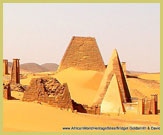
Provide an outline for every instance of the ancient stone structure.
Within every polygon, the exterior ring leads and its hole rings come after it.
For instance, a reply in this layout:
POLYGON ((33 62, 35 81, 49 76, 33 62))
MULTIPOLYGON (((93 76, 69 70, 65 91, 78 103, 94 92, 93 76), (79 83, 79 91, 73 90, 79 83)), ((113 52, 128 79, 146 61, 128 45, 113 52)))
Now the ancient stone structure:
POLYGON ((146 98, 140 99, 138 98, 134 100, 132 100, 132 103, 124 103, 124 106, 126 110, 126 112, 131 114, 132 113, 138 114, 141 115, 149 115, 153 114, 154 115, 158 114, 158 110, 157 106, 158 102, 157 99, 157 95, 151 95, 151 98, 146 98))
POLYGON ((83 70, 88 70, 103 71, 105 70, 105 66, 103 60, 96 42, 95 38, 89 37, 73 37, 63 57, 59 67, 58 70, 59 71, 66 69, 70 67, 72 67, 83 70))
POLYGON ((158 113, 157 110, 157 95, 151 95, 151 99, 142 99, 142 114, 147 114, 145 115, 153 114, 157 114, 158 113))
POLYGON ((3 84, 3 96, 4 98, 9 100, 10 98, 11 100, 11 93, 10 84, 5 84, 7 85, 3 84))
POLYGON ((11 83, 14 84, 20 83, 20 70, 19 59, 13 59, 13 62, 11 74, 11 83))
POLYGON ((30 102, 35 101, 44 102, 56 107, 65 109, 69 109, 73 110, 72 102, 71 98, 67 84, 63 84, 63 86, 57 79, 53 78, 33 78, 30 83, 29 87, 25 90, 24 94, 23 101, 27 101, 30 102))
POLYGON ((84 105, 76 103, 73 99, 72 101, 74 111, 75 110, 78 112, 83 113, 96 114, 100 114, 100 106, 91 106, 91 107, 87 105, 84 105))
POLYGON ((116 113, 121 114, 125 113, 125 109, 122 101, 122 93, 120 91, 119 86, 116 75, 114 74, 107 89, 106 93, 102 101, 101 106, 101 113, 116 113))
POLYGON ((121 62, 122 67, 125 77, 127 76, 126 63, 127 62, 121 62))
POLYGON ((158 114, 157 109, 158 111, 158 96, 156 95, 151 95, 151 105, 150 110, 151 114, 158 114))
POLYGON ((7 75, 8 73, 8 60, 4 59, 3 62, 3 75, 7 75))
POLYGON ((118 108, 120 109, 119 110, 120 112, 124 112, 125 111, 123 105, 123 103, 126 103, 131 102, 131 98, 130 94, 125 77, 122 69, 118 54, 116 48, 113 52, 112 56, 106 69, 97 93, 97 97, 96 95, 94 102, 94 105, 104 105, 102 106, 101 107, 101 111, 106 112, 104 111, 105 106, 109 104, 113 104, 112 107, 111 106, 107 107, 106 106, 106 110, 108 110, 107 108, 110 108, 109 112, 113 111, 114 113, 115 111, 113 108, 118 105, 118 107, 119 108, 116 107, 116 112, 118 108), (111 111, 111 108, 113 109, 111 111), (116 101, 117 99, 117 103, 116 101), (117 94, 114 94, 115 93, 117 94), (106 102, 108 103, 105 103, 106 102))

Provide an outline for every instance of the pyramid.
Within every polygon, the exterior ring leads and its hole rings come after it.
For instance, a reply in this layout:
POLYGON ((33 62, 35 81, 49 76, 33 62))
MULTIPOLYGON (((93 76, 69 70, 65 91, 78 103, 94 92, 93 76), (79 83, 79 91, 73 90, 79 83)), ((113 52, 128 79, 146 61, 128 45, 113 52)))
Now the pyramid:
POLYGON ((22 101, 32 102, 35 101, 44 102, 56 107, 61 108, 69 109, 67 108, 73 109, 73 107, 70 93, 68 87, 66 83, 62 84, 55 78, 33 78, 30 83, 30 84, 25 91, 24 94, 22 101))
POLYGON ((124 113, 125 111, 122 101, 122 95, 121 95, 117 79, 116 75, 114 74, 111 80, 110 84, 107 89, 106 93, 101 104, 101 113, 124 113))
POLYGON ((116 49, 115 49, 112 54, 112 56, 107 67, 107 69, 106 69, 100 85, 96 96, 94 101, 94 105, 101 105, 102 102, 105 95, 107 91, 113 76, 115 73, 115 77, 116 76, 120 91, 122 97, 122 101, 123 103, 130 102, 131 102, 131 98, 127 84, 122 68, 120 62, 118 54, 116 49))
POLYGON ((105 70, 105 66, 103 60, 96 42, 95 38, 89 37, 73 37, 62 59, 60 65, 58 69, 58 71, 61 71, 70 67, 73 67, 77 69, 84 70, 88 70, 103 71, 105 70))

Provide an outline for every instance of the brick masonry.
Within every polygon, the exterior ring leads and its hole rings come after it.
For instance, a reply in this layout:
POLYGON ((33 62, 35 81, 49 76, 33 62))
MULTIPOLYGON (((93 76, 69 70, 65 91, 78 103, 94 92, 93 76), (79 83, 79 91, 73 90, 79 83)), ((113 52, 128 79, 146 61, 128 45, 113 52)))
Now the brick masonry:
POLYGON ((73 67, 82 70, 88 70, 103 71, 105 70, 105 66, 99 49, 96 42, 95 38, 89 37, 73 37, 62 59, 60 65, 58 69, 58 71, 61 71, 70 67, 73 67))
POLYGON ((63 84, 63 86, 57 79, 53 78, 33 78, 30 83, 30 84, 26 90, 25 90, 24 94, 23 101, 27 101, 30 102, 35 101, 44 102, 49 104, 55 107, 66 109, 70 109, 73 110, 72 102, 71 98, 67 84, 63 84))

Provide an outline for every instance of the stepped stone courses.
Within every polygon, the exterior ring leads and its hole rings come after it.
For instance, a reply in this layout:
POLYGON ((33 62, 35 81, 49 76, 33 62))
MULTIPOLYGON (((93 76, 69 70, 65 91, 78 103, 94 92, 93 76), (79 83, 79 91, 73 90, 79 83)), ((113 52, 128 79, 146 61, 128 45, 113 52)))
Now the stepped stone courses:
POLYGON ((13 59, 13 62, 11 74, 11 84, 15 84, 20 83, 20 70, 19 59, 13 59))
POLYGON ((63 86, 57 79, 53 78, 33 78, 30 83, 30 85, 26 90, 24 93, 23 101, 28 101, 30 102, 35 101, 44 102, 56 107, 67 109, 71 109, 73 110, 72 102, 70 94, 68 88, 67 84, 63 84, 63 86))
MULTIPOLYGON (((116 48, 113 52, 112 56, 107 67, 107 69, 106 69, 102 80, 98 91, 94 101, 94 105, 101 105, 102 102, 107 91, 114 74, 115 74, 115 75, 117 79, 118 85, 120 90, 120 94, 122 99, 122 103, 131 102, 131 98, 127 84, 123 71, 121 65, 118 54, 116 48)), ((113 94, 112 96, 114 96, 113 94)))
POLYGON ((70 67, 72 67, 83 70, 88 70, 103 71, 105 70, 105 66, 103 60, 96 42, 95 38, 89 37, 73 37, 63 57, 59 67, 58 70, 59 71, 66 69, 70 67))

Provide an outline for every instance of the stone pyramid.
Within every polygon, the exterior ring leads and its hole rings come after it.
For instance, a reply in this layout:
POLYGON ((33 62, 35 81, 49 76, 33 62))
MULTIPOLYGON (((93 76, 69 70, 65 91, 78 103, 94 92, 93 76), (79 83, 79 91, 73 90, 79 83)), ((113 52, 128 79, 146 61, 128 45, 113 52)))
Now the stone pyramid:
POLYGON ((101 113, 124 113, 125 111, 125 109, 123 105, 122 98, 122 97, 118 83, 116 75, 114 74, 111 80, 110 84, 107 89, 106 93, 101 104, 101 113))
POLYGON ((62 84, 55 78, 33 78, 30 83, 30 84, 27 88, 24 93, 23 99, 22 100, 24 101, 31 102, 35 101, 44 102, 56 107, 61 108, 68 109, 72 109, 73 111, 73 107, 70 93, 68 87, 66 83, 62 84))
POLYGON ((118 54, 116 49, 115 49, 112 54, 112 56, 110 60, 106 70, 105 71, 103 78, 99 87, 99 89, 95 98, 94 103, 96 105, 101 105, 102 102, 105 95, 107 91, 113 76, 115 73, 115 75, 117 79, 121 95, 122 95, 122 101, 123 103, 130 102, 131 102, 131 98, 129 90, 127 84, 123 71, 121 65, 118 54))
POLYGON ((73 67, 82 70, 88 70, 103 71, 105 70, 105 66, 103 60, 96 42, 95 38, 89 37, 73 37, 62 59, 59 67, 58 70, 59 71, 66 69, 70 67, 73 67))

